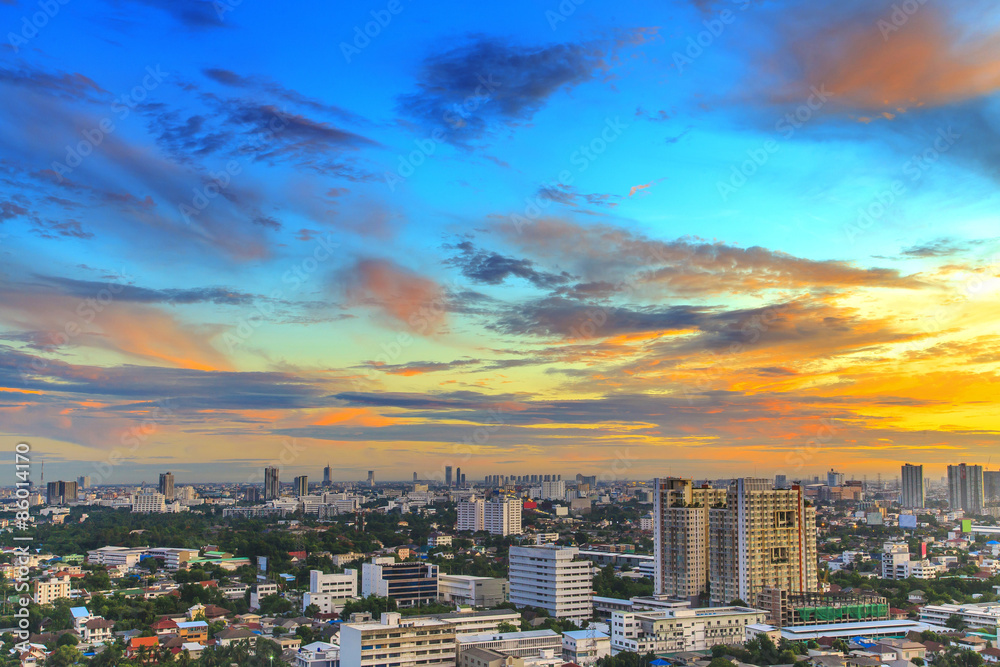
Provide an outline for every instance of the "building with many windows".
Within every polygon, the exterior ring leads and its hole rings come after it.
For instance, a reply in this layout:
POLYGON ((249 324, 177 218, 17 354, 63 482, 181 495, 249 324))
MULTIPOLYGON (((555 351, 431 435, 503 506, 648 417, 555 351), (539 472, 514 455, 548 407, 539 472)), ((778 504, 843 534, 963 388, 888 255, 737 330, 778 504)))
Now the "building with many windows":
POLYGON ((903 507, 910 508, 923 508, 925 504, 925 490, 923 472, 923 465, 918 465, 904 464, 901 469, 901 490, 900 503, 903 507))
POLYGON ((957 465, 949 465, 947 469, 948 481, 949 504, 952 509, 962 509, 968 514, 975 515, 984 514, 983 466, 969 465, 962 463, 957 465))
POLYGON ((309 591, 303 594, 302 603, 303 611, 310 605, 316 605, 322 613, 339 613, 348 599, 357 597, 358 582, 357 571, 352 569, 347 569, 341 574, 325 574, 319 570, 310 570, 310 578, 309 591))
POLYGON ((264 470, 264 500, 277 500, 280 496, 280 491, 279 468, 275 467, 266 467, 264 470))
POLYGON ((652 527, 654 531, 654 593, 694 600, 708 589, 709 530, 708 514, 709 508, 725 501, 726 489, 695 488, 690 479, 654 479, 653 510, 652 527))
POLYGON ((706 650, 717 644, 742 644, 745 640, 747 626, 763 623, 766 617, 765 611, 747 607, 729 606, 706 608, 678 608, 661 611, 629 612, 613 611, 611 621, 611 646, 614 651, 635 651, 639 654, 706 650))
POLYGON ((436 602, 438 595, 438 569, 436 565, 419 562, 396 562, 395 557, 374 557, 371 562, 362 564, 362 596, 375 595, 394 599, 400 607, 410 607, 436 602))
POLYGON ((522 533, 522 506, 520 500, 499 498, 486 501, 479 497, 457 502, 457 517, 456 530, 476 532, 481 531, 487 531, 495 535, 509 535, 522 533))
POLYGON ((35 580, 33 583, 33 601, 37 604, 41 605, 48 604, 60 598, 69 598, 71 593, 71 578, 67 575, 61 576, 53 576, 46 580, 35 580))
POLYGON ((174 475, 170 472, 169 472, 159 474, 158 492, 163 495, 167 501, 171 501, 175 499, 174 480, 174 475))
POLYGON ((440 598, 446 602, 479 607, 495 607, 500 604, 507 601, 508 591, 508 584, 507 579, 466 575, 457 575, 439 574, 438 580, 440 598))
POLYGON ((537 656, 544 651, 553 651, 556 655, 560 655, 562 650, 562 635, 552 630, 536 630, 523 632, 503 633, 459 634, 456 639, 459 657, 466 651, 475 648, 495 651, 518 658, 524 658, 537 656))
POLYGON ((520 607, 530 606, 544 609, 556 618, 565 618, 580 623, 589 620, 593 613, 592 594, 593 567, 590 561, 578 559, 578 550, 574 547, 560 547, 553 545, 512 547, 509 551, 509 597, 511 602, 520 607))
POLYGON ((340 664, 355 667, 378 667, 390 665, 401 667, 452 667, 456 664, 455 626, 439 620, 426 618, 403 618, 399 613, 383 613, 379 621, 342 623, 340 631, 340 664))

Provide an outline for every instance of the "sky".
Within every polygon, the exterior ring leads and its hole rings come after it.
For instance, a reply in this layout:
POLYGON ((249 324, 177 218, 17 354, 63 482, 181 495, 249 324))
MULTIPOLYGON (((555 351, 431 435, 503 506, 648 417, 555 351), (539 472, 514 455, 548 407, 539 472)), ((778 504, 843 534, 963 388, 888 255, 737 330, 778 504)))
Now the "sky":
POLYGON ((178 482, 259 481, 265 464, 318 480, 328 462, 336 480, 441 478, 445 465, 461 467, 471 481, 489 474, 595 474, 606 480, 660 476, 817 475, 833 467, 850 477, 898 476, 901 462, 922 463, 931 478, 958 461, 1000 467, 1000 226, 1000 10, 989 2, 710 0, 615 3, 575 0, 472 4, 405 0, 277 5, 246 0, 0 0, 0 432, 7 443, 27 442, 50 480, 90 475, 94 484, 148 481, 170 469, 178 482))

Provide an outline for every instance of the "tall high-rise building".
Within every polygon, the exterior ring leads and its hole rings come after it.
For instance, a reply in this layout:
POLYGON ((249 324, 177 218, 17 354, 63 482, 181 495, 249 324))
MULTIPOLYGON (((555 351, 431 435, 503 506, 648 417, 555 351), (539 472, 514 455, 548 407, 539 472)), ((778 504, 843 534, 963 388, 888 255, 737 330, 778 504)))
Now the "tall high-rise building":
POLYGON ((462 476, 461 469, 462 468, 458 467, 455 472, 455 486, 457 487, 461 487, 461 480, 462 476))
POLYGON ((844 484, 844 474, 831 469, 827 474, 827 486, 834 487, 842 487, 844 484))
POLYGON ((987 507, 995 507, 1000 506, 1000 471, 983 471, 984 500, 987 507))
POLYGON ((329 464, 324 467, 323 476, 323 485, 330 485, 332 480, 331 477, 331 468, 329 464))
POLYGON ((274 500, 280 497, 279 467, 266 467, 264 470, 264 500, 274 500))
POLYGON ((960 465, 948 465, 948 482, 949 502, 951 509, 961 509, 970 514, 982 514, 984 509, 983 467, 978 465, 968 465, 962 462, 960 465))
POLYGON ((784 474, 776 474, 775 476, 774 487, 779 489, 787 487, 787 476, 784 474))
POLYGON ((656 593, 694 600, 708 590, 709 528, 708 508, 726 502, 726 489, 695 488, 690 479, 654 479, 653 519, 654 525, 654 589, 656 593))
POLYGON ((166 501, 170 501, 174 500, 174 475, 170 472, 169 472, 159 474, 158 492, 163 495, 166 501))
POLYGON ((66 504, 77 500, 78 492, 78 486, 76 481, 55 481, 47 483, 47 504, 54 505, 66 504))
POLYGON ((548 481, 541 484, 541 498, 548 500, 564 500, 566 496, 566 483, 563 481, 548 481))
POLYGON ((707 590, 713 605, 724 605, 739 598, 752 605, 764 587, 776 587, 792 592, 809 592, 818 590, 815 508, 807 506, 801 488, 775 489, 771 479, 735 479, 727 489, 694 488, 690 481, 674 479, 656 480, 654 491, 654 529, 656 592, 691 598, 707 590))
POLYGON ((466 485, 466 475, 464 472, 459 479, 459 484, 464 488, 466 485))
POLYGON ((498 498, 486 502, 484 506, 483 519, 483 529, 494 535, 515 535, 522 534, 522 505, 520 500, 498 498))
POLYGON ((901 492, 900 503, 903 507, 910 508, 923 508, 925 505, 925 490, 923 472, 923 465, 918 465, 904 464, 901 468, 901 492))
POLYGON ((554 545, 538 546, 512 546, 509 550, 509 600, 516 605, 546 609, 552 617, 568 619, 582 625, 591 618, 593 612, 592 573, 592 563, 587 560, 577 560, 578 550, 574 547, 558 547, 554 545))
POLYGON ((375 471, 373 470, 369 470, 367 479, 369 487, 373 487, 375 483, 375 471))
POLYGON ((452 487, 453 478, 452 466, 448 465, 450 466, 445 466, 445 486, 452 487))
POLYGON ((79 490, 89 489, 91 485, 91 480, 90 476, 80 476, 77 481, 79 490))
POLYGON ((308 476, 302 475, 294 478, 294 492, 296 496, 304 496, 308 495, 308 476))
POLYGON ((413 482, 414 484, 418 482, 418 476, 417 472, 413 471, 412 476, 413 482))

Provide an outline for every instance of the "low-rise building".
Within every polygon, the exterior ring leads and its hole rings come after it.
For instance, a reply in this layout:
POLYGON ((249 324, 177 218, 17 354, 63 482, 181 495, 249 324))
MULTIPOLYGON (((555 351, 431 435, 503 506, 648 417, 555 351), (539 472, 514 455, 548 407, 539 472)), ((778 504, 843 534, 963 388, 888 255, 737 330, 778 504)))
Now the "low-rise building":
POLYGON ((495 607, 508 600, 508 583, 506 579, 465 575, 458 575, 438 574, 438 581, 439 597, 446 602, 479 607, 495 607))
POLYGON ((539 655, 543 651, 555 651, 557 655, 561 655, 562 649, 562 638, 560 634, 550 630, 536 630, 523 632, 505 633, 461 634, 456 636, 457 651, 460 658, 466 649, 479 648, 497 651, 506 655, 523 658, 527 658, 539 655))
POLYGON ((945 626, 949 617, 956 614, 970 629, 982 629, 996 632, 1000 625, 1000 603, 994 602, 988 603, 924 605, 920 611, 920 620, 925 623, 941 626, 945 626))
POLYGON ((767 616, 763 610, 733 606, 692 609, 680 608, 662 611, 638 612, 613 612, 611 620, 611 644, 615 651, 628 651, 644 654, 650 652, 656 653, 706 650, 717 644, 740 644, 745 642, 748 625, 763 624, 767 616))
POLYGON ((71 577, 68 575, 61 576, 53 576, 46 580, 34 580, 33 601, 38 605, 49 604, 59 598, 71 598, 71 577))
POLYGON ((298 650, 295 657, 295 667, 340 667, 340 649, 337 645, 321 641, 317 641, 301 647, 298 650))
POLYGON ((582 630, 578 631, 571 631, 563 633, 562 644, 562 656, 564 660, 585 667, 589 667, 596 664, 598 660, 611 654, 611 640, 609 636, 595 630, 582 630))
POLYGON ((399 613, 382 613, 379 622, 348 623, 342 624, 340 632, 340 659, 342 664, 354 667, 372 667, 389 664, 399 667, 451 667, 456 664, 456 647, 454 626, 443 621, 426 618, 403 618, 399 613))

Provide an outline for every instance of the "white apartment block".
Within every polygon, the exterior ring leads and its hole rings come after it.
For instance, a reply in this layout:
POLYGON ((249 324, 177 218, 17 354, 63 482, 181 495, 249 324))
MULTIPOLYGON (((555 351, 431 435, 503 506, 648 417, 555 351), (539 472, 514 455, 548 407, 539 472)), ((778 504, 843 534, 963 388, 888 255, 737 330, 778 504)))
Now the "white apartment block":
POLYGON ((563 634, 562 647, 562 657, 565 661, 585 667, 590 667, 596 664, 599 659, 611 655, 611 641, 609 635, 593 630, 583 630, 579 631, 570 631, 563 634))
POLYGON ((716 644, 741 645, 745 640, 747 626, 764 623, 766 619, 766 612, 748 607, 716 607, 699 609, 679 608, 662 611, 627 612, 614 611, 611 615, 611 646, 614 651, 629 651, 643 654, 650 652, 700 651, 709 649, 716 644))
POLYGON ((325 574, 318 570, 310 570, 310 590, 304 594, 302 600, 302 610, 314 603, 319 608, 321 613, 339 613, 347 599, 357 597, 358 587, 358 570, 348 569, 342 574, 325 574))
POLYGON ((483 529, 494 535, 515 535, 522 534, 522 503, 517 499, 486 501, 484 508, 484 522, 483 529))
POLYGON ((524 547, 511 547, 509 551, 509 600, 519 607, 535 607, 547 610, 552 617, 568 619, 578 624, 583 624, 591 618, 593 611, 592 596, 593 566, 589 560, 577 560, 578 550, 574 547, 559 547, 552 545, 524 547))
POLYGON ((163 513, 167 511, 165 495, 158 493, 138 493, 133 496, 132 509, 133 513, 163 513))
POLYGON ((508 593, 508 583, 506 579, 466 575, 456 575, 438 574, 438 588, 439 596, 443 601, 464 605, 480 607, 494 607, 506 601, 508 593))
POLYGON ((164 569, 171 571, 176 571, 180 569, 186 569, 189 561, 198 558, 200 552, 196 549, 160 547, 148 549, 149 555, 160 560, 163 564, 164 569))
POLYGON ((383 613, 379 622, 353 623, 342 624, 340 632, 340 660, 342 665, 353 667, 382 667, 390 664, 396 667, 453 667, 456 663, 456 647, 454 626, 443 621, 427 618, 403 618, 397 613, 383 613))
POLYGON ((955 604, 927 605, 923 606, 920 611, 920 621, 925 623, 943 626, 951 615, 959 615, 968 627, 974 629, 985 629, 995 633, 1000 627, 1000 602, 991 603, 978 603, 961 605, 955 604))
POLYGON ((496 651, 517 658, 529 658, 537 656, 544 651, 554 651, 556 655, 561 655, 562 647, 562 635, 551 630, 537 630, 531 631, 507 633, 459 634, 456 639, 459 658, 466 649, 478 648, 496 651))
POLYGON ((497 632, 501 623, 508 623, 516 627, 520 627, 521 617, 519 612, 507 609, 474 611, 462 611, 446 614, 439 614, 427 617, 450 623, 454 627, 456 635, 477 634, 497 632))
POLYGON ((938 573, 944 570, 945 568, 926 559, 917 561, 911 560, 907 543, 885 542, 883 546, 883 552, 881 556, 881 578, 896 580, 911 578, 922 579, 930 579, 936 577, 938 573))
POLYGON ((33 599, 35 603, 41 605, 48 604, 60 598, 69 598, 71 591, 71 578, 67 575, 59 577, 51 577, 47 580, 38 580, 34 581, 33 599))
POLYGON ((463 531, 477 532, 484 529, 484 511, 485 501, 477 498, 457 502, 457 518, 456 531, 463 531))
POLYGON ((557 480, 555 481, 543 481, 541 487, 541 498, 549 500, 563 500, 566 496, 566 484, 564 480, 557 480))
POLYGON ((135 548, 131 548, 116 546, 106 546, 94 550, 88 551, 86 559, 88 564, 107 566, 116 566, 123 565, 130 568, 138 563, 141 557, 147 553, 148 549, 143 547, 135 548))

